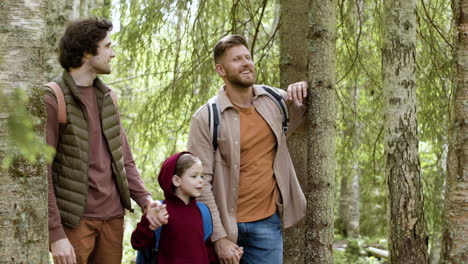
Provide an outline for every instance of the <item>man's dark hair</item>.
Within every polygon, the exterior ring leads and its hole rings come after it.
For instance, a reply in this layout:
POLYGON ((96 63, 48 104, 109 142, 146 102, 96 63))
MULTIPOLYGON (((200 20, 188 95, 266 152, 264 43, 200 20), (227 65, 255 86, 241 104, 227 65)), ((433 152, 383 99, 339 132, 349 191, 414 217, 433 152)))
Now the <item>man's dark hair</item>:
POLYGON ((229 36, 225 36, 218 41, 215 46, 213 50, 213 54, 215 63, 218 63, 219 58, 225 53, 226 49, 236 46, 242 45, 246 47, 248 49, 247 41, 246 40, 243 36, 239 35, 227 35, 229 36))
POLYGON ((97 55, 98 43, 105 38, 108 32, 112 30, 112 22, 103 19, 93 18, 88 19, 82 19, 71 22, 68 26, 64 34, 60 40, 59 49, 59 61, 62 67, 68 71, 71 68, 76 68, 81 66, 84 53, 88 53, 92 55, 97 55))

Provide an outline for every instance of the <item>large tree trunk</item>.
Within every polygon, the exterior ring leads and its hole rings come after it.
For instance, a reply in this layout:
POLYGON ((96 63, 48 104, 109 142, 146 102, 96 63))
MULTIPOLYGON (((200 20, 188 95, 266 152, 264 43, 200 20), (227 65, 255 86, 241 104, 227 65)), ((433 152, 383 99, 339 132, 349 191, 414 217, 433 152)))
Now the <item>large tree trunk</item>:
POLYGON ((389 195, 389 239, 390 259, 391 263, 416 263, 421 264, 428 263, 427 244, 428 239, 426 231, 423 209, 423 198, 420 177, 420 167, 418 149, 416 98, 416 68, 415 55, 416 33, 416 19, 415 0, 384 0, 384 30, 383 67, 384 130, 385 174, 389 195))
MULTIPOLYGON (((7 121, 12 112, 3 107, 0 116, 0 163, 4 160, 6 153, 16 155, 10 168, 0 170, 0 242, 0 263, 28 263, 35 264, 48 263, 47 187, 46 168, 45 163, 30 164, 16 154, 16 150, 8 139, 9 133, 7 121)), ((36 116, 44 116, 44 110, 41 89, 44 82, 44 51, 43 47, 46 26, 45 17, 46 6, 42 0, 29 0, 27 1, 2 1, 0 12, 0 23, 2 27, 0 34, 0 90, 8 100, 20 89, 32 95, 31 102, 28 107, 36 116)), ((38 127, 38 134, 43 138, 43 118, 42 123, 38 127)))
POLYGON ((307 34, 308 48, 308 74, 309 88, 307 120, 308 124, 307 165, 307 186, 308 190, 306 194, 307 203, 305 241, 306 247, 304 257, 304 263, 314 263, 327 264, 333 262, 332 248, 333 240, 334 216, 333 212, 334 200, 335 170, 335 85, 336 57, 335 53, 336 31, 336 1, 309 0, 309 18, 307 34))
MULTIPOLYGON (((308 0, 280 0, 280 12, 281 22, 279 30, 280 38, 280 78, 281 86, 284 90, 289 84, 303 80, 307 80, 307 57, 303 55, 307 53, 307 41, 306 36, 307 28, 308 0)), ((305 183, 307 174, 307 134, 298 132, 288 138, 288 146, 298 178, 302 187, 303 191, 307 193, 307 187, 305 183)), ((290 264, 299 263, 304 263, 304 222, 284 231, 284 263, 290 264)))
POLYGON ((455 63, 456 68, 455 87, 452 99, 451 124, 449 136, 449 148, 447 162, 447 173, 445 197, 444 224, 441 263, 468 263, 468 151, 468 85, 466 81, 468 77, 468 22, 466 18, 468 15, 468 0, 453 0, 453 8, 454 22, 456 30, 455 43, 455 63))

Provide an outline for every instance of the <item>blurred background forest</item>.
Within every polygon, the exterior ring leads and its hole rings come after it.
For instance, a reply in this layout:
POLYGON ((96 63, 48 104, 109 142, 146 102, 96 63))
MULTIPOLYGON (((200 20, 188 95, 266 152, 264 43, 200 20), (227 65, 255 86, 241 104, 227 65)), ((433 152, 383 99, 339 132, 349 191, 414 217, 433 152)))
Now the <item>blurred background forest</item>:
MULTIPOLYGON (((190 118, 194 111, 216 93, 223 81, 215 74, 211 51, 215 43, 220 37, 230 34, 243 34, 248 40, 257 70, 257 82, 286 89, 287 84, 307 79, 309 73, 307 69, 309 8, 309 1, 297 0, 229 0, 223 1, 199 0, 50 0, 34 2, 48 14, 44 23, 47 49, 41 56, 47 60, 42 81, 48 80, 61 71, 56 59, 57 42, 67 21, 76 18, 94 16, 109 18, 115 25, 111 35, 116 56, 112 62, 113 73, 102 77, 118 94, 120 111, 135 159, 147 187, 156 199, 164 198, 157 182, 157 177, 162 161, 171 154, 185 149, 190 118)), ((374 0, 337 0, 335 10, 336 22, 335 105, 330 106, 336 114, 334 177, 334 263, 389 263, 386 257, 380 258, 367 252, 369 246, 388 250, 388 191, 385 179, 383 82, 382 61, 384 17, 385 10, 384 1, 374 0)), ((443 225, 444 191, 447 175, 447 160, 451 119, 451 106, 456 84, 456 68, 454 62, 456 42, 452 4, 459 1, 435 0, 419 0, 415 2, 416 36, 416 83, 420 170, 430 263, 439 263, 443 225)), ((35 126, 36 121, 28 119, 27 114, 11 110, 22 97, 21 93, 9 92, 18 99, 0 100, 9 113, 12 139, 20 143, 19 149, 33 157, 44 149, 33 133, 13 132, 35 126), (22 123, 13 120, 30 120, 22 123)), ((304 255, 295 238, 301 236, 303 226, 286 232, 285 251, 285 263, 305 263, 297 261, 304 255)), ((298 168, 299 177, 304 184, 305 170, 299 163, 304 163, 304 145, 307 135, 299 135, 292 138, 289 146, 298 168)), ((130 234, 140 218, 141 212, 126 215, 124 263, 129 263, 135 254, 129 243, 130 234)), ((31 107, 38 117, 44 114, 40 107, 31 107)), ((12 156, 6 155, 8 162, 16 162, 12 156)))

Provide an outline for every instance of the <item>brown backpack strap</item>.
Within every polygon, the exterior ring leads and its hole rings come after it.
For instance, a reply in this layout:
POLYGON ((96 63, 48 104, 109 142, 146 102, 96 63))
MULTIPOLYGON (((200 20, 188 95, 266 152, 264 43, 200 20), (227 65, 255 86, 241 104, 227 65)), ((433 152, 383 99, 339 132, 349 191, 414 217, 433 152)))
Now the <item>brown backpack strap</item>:
POLYGON ((111 90, 110 93, 110 95, 117 110, 117 107, 118 109, 116 94, 115 95, 114 91, 111 90))
POLYGON ((59 123, 61 123, 65 124, 67 120, 66 111, 66 107, 65 102, 64 95, 61 89, 57 83, 55 82, 50 82, 45 85, 49 87, 55 92, 58 106, 58 119, 59 123))

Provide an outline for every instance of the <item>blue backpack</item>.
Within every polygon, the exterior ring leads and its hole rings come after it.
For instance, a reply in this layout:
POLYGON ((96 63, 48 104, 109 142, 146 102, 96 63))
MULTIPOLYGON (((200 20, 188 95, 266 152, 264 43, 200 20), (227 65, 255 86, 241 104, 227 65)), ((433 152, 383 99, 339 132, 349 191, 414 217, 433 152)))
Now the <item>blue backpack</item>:
MULTIPOLYGON (((155 237, 155 247, 137 251, 137 255, 136 264, 152 264, 156 263, 158 249, 161 232, 163 225, 154 231, 155 237)), ((197 205, 201 213, 202 217, 204 236, 204 241, 207 241, 211 235, 213 230, 211 214, 209 208, 205 204, 200 202, 196 202, 197 205)))

